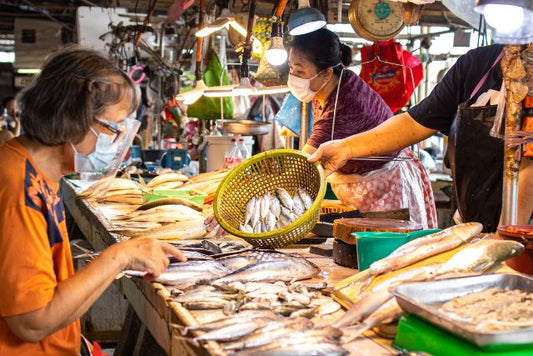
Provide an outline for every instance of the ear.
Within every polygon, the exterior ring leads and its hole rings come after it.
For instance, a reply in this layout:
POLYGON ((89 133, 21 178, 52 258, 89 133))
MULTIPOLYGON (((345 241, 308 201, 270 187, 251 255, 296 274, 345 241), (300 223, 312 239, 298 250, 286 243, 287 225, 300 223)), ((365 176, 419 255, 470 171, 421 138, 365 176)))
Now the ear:
POLYGON ((333 68, 329 67, 324 71, 325 80, 326 79, 328 81, 332 79, 333 75, 334 75, 333 68))

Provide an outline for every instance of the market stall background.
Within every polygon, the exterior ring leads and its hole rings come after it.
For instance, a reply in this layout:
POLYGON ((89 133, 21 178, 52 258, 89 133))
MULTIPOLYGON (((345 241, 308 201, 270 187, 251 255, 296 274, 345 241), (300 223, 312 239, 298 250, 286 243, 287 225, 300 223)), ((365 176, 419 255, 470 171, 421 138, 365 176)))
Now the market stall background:
MULTIPOLYGON (((176 18, 171 7, 183 5, 181 1, 0 1, 0 62, 7 61, 0 66, 0 93, 2 97, 14 94, 13 90, 25 85, 50 51, 66 43, 75 42, 107 52, 116 58, 120 66, 142 85, 144 97, 151 103, 140 116, 151 117, 144 124, 144 133, 136 144, 153 152, 142 152, 144 162, 161 161, 162 150, 184 148, 189 155, 166 150, 167 168, 183 168, 190 159, 200 161, 198 169, 184 172, 187 176, 210 169, 202 164, 202 137, 217 130, 201 121, 197 127, 183 127, 186 110, 174 100, 175 95, 197 86, 200 78, 197 71, 203 71, 207 86, 239 84, 236 74, 242 63, 239 53, 239 34, 234 32, 210 37, 202 53, 195 53, 196 31, 200 28, 197 14, 201 3, 197 1, 176 18), (157 155, 155 159, 147 158, 148 153, 157 155)), ((205 236, 203 221, 211 212, 209 207, 226 172, 217 172, 208 179, 175 176, 160 183, 154 174, 141 176, 142 171, 133 169, 125 173, 136 183, 112 190, 105 186, 100 197, 90 194, 78 196, 83 190, 73 181, 64 182, 65 201, 70 214, 71 238, 86 238, 90 243, 89 249, 96 251, 127 236, 134 237, 150 233, 163 239, 177 235, 200 239, 205 236), (174 191, 180 187, 187 195, 167 197, 180 209, 164 210, 138 209, 155 190, 158 183, 160 190, 174 191), (145 186, 143 179, 155 178, 145 186)), ((162 351, 170 354, 199 353, 200 336, 196 335, 196 345, 183 335, 183 328, 198 322, 207 323, 212 316, 207 312, 190 312, 172 292, 178 288, 164 287, 165 282, 151 284, 147 281, 121 278, 116 284, 120 294, 109 292, 83 319, 84 332, 94 339, 106 342, 117 342, 120 328, 127 330, 116 349, 118 353, 154 354, 162 351)), ((399 29, 395 39, 420 60, 424 68, 425 75, 408 104, 416 103, 427 94, 457 56, 473 46, 486 43, 486 34, 472 29, 477 27, 470 15, 460 19, 444 3, 457 10, 455 1, 438 1, 424 5, 414 25, 399 29)), ((372 42, 359 36, 348 23, 352 5, 363 0, 350 2, 334 1, 311 1, 311 5, 325 14, 331 29, 353 47, 356 61, 353 70, 359 72, 363 59, 359 50, 372 42)), ((203 20, 207 26, 220 16, 220 9, 228 7, 245 29, 250 2, 205 1, 206 15, 203 20)), ((308 253, 307 247, 296 247, 311 262, 316 259, 330 288, 336 283, 353 274, 351 270, 333 266, 330 259, 322 259, 308 253)), ((393 352, 390 344, 371 333, 347 347, 351 353, 386 354, 393 352)), ((358 274, 336 286, 335 297, 346 305, 364 302, 364 291, 353 290, 362 274, 358 274)), ((224 110, 220 111, 216 99, 197 103, 199 119, 215 119, 238 106, 238 102, 222 99, 224 110), (203 109, 214 102, 215 106, 209 111, 203 109)), ((245 152, 254 153, 276 147, 276 139, 271 146, 261 135, 246 143, 245 152)), ((270 16, 276 3, 268 1, 257 1, 255 15, 259 17, 256 26, 270 16)), ((263 94, 261 104, 240 113, 266 120, 270 119, 263 94)), ((297 295, 314 308, 291 309, 296 317, 324 307, 320 304, 311 304, 295 290, 294 295, 274 298, 287 301, 297 295)), ((419 264, 412 260, 401 272, 408 273, 411 267, 424 269, 425 263, 433 261, 447 266, 446 261, 453 253, 445 254, 419 264)), ((509 251, 489 262, 497 267, 476 272, 496 271, 502 259, 514 256, 519 249, 508 243, 509 251)), ((259 79, 261 55, 251 53, 250 69, 259 79)), ((367 329, 353 330, 354 335, 390 320, 379 315, 363 326, 367 329)), ((332 307, 335 303, 327 294, 311 293, 312 297, 332 307)), ((222 353, 220 344, 210 341, 203 346, 211 353, 222 353)), ((295 0, 287 5, 284 21, 298 8, 295 0)), ((399 275, 395 270, 386 270, 390 275, 379 282, 399 275)), ((279 72, 270 78, 267 73, 264 82, 275 82, 279 72)), ((314 321, 317 327, 333 319, 320 322, 321 312, 314 321)), ((454 267, 453 272, 469 273, 473 271, 454 267)), ((442 218, 439 225, 444 228, 449 222, 442 218)), ((442 138, 438 138, 431 144, 442 145, 442 138)), ((376 284, 370 284, 370 290, 380 290, 376 284)), ((209 89, 200 88, 206 99, 209 89)), ((448 208, 445 198, 441 205, 448 208)), ((130 162, 141 157, 138 153, 130 162)), ((272 104, 268 109, 277 110, 272 104)))

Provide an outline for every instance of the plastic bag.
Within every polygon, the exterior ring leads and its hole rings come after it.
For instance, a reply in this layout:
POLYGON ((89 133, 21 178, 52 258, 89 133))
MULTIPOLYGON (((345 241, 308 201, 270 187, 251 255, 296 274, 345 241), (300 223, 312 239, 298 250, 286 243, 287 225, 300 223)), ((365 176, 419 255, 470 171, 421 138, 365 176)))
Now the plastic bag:
MULTIPOLYGON (((187 113, 188 117, 194 117, 199 119, 214 120, 221 119, 221 98, 214 98, 203 96, 194 103, 188 106, 187 113)), ((230 84, 229 78, 226 70, 222 66, 216 51, 211 50, 209 53, 209 59, 203 78, 205 84, 209 87, 213 86, 226 85, 230 84)), ((228 120, 233 118, 233 102, 231 97, 222 98, 222 107, 224 119, 228 120)))
MULTIPOLYGON (((410 221, 420 224, 424 229, 437 227, 436 209, 429 179, 423 167, 419 167, 420 161, 412 161, 390 161, 381 168, 362 175, 333 173, 328 179, 336 196, 346 205, 350 205, 363 212, 372 211, 388 211, 409 208, 410 221)), ((409 150, 405 150, 399 155, 412 157, 415 155, 409 150)))
POLYGON ((383 42, 376 42, 371 46, 364 46, 361 50, 362 65, 360 76, 373 89, 382 97, 393 112, 400 110, 408 103, 416 87, 423 78, 423 66, 419 59, 407 51, 403 49, 401 45, 391 40, 383 42))
MULTIPOLYGON (((301 107, 302 103, 296 97, 291 94, 288 94, 282 104, 280 109, 274 118, 274 120, 278 121, 281 125, 289 129, 295 134, 299 136, 300 134, 301 112, 301 107)), ((308 104, 308 116, 309 124, 308 137, 310 137, 312 131, 313 121, 313 113, 312 104, 310 101, 308 104)))

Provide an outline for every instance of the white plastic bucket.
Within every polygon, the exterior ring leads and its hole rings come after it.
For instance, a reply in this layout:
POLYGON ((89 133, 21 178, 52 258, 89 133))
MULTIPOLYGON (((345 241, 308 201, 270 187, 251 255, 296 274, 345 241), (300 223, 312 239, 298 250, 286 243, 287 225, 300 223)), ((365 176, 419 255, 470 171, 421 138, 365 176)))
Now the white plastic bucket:
POLYGON ((207 138, 208 145, 206 154, 207 158, 207 165, 206 169, 208 172, 224 168, 224 156, 226 151, 233 146, 231 139, 238 139, 243 138, 245 145, 250 153, 252 152, 252 147, 254 143, 254 139, 253 136, 220 136, 209 135, 207 138))

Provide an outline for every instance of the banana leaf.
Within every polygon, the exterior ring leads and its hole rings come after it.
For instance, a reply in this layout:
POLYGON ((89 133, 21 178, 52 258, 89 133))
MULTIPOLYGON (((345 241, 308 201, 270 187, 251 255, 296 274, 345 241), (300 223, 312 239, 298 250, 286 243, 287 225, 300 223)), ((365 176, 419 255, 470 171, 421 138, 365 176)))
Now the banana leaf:
MULTIPOLYGON (((187 113, 188 116, 206 120, 216 120, 221 118, 221 107, 220 102, 221 98, 202 97, 194 103, 188 106, 187 113)), ((226 70, 222 66, 218 56, 215 51, 211 50, 208 55, 209 57, 206 69, 203 78, 205 84, 209 87, 223 85, 229 85, 230 81, 226 70)), ((227 98, 222 98, 223 104, 222 106, 223 110, 224 119, 233 119, 233 102, 231 97, 225 97, 227 98)))

